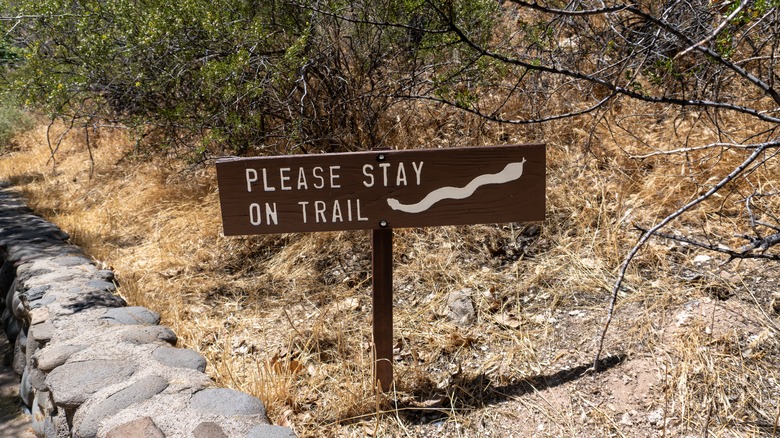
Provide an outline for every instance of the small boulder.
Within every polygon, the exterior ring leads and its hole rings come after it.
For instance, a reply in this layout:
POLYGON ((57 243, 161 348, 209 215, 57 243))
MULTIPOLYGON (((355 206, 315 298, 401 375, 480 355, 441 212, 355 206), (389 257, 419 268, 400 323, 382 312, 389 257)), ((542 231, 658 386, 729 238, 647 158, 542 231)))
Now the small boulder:
POLYGON ((144 417, 116 426, 106 433, 105 438, 165 438, 165 436, 150 417, 144 417))
POLYGON ((93 394, 103 388, 129 378, 135 371, 134 365, 126 361, 112 360, 92 360, 88 361, 66 363, 53 370, 46 378, 46 383, 51 390, 56 405, 68 408, 77 408, 82 404, 93 394))
POLYGON ((247 416, 258 415, 265 418, 265 408, 262 402, 257 398, 245 393, 230 389, 222 388, 210 388, 199 391, 191 397, 191 408, 196 411, 201 412, 231 417, 234 416, 247 416))
POLYGON ((447 295, 447 307, 446 314, 448 319, 459 326, 466 326, 474 324, 478 320, 471 296, 473 292, 470 288, 460 290, 451 292, 447 295))
POLYGON ((102 319, 106 321, 110 324, 138 325, 157 325, 160 321, 160 315, 144 307, 136 306, 132 306, 130 307, 123 307, 111 308, 103 315, 102 319))
POLYGON ((218 424, 211 422, 205 422, 200 424, 193 430, 193 434, 194 438, 229 438, 227 434, 222 430, 218 424))
POLYGON ((195 351, 190 349, 184 349, 165 346, 161 346, 153 351, 152 355, 154 359, 163 364, 173 367, 194 369, 204 373, 206 366, 206 359, 201 355, 195 351))

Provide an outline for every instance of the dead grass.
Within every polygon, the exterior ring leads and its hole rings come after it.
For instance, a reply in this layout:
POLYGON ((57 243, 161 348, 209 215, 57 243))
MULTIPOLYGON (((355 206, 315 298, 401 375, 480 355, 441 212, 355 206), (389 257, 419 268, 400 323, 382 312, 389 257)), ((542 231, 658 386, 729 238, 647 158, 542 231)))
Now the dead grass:
MULTIPOLYGON (((93 141, 94 173, 80 135, 68 134, 58 154, 56 168, 51 164, 43 126, 17 139, 18 151, 0 156, 0 179, 12 181, 27 198, 31 207, 69 232, 72 241, 118 274, 121 294, 131 303, 155 309, 178 334, 182 344, 198 350, 209 359, 208 371, 218 382, 262 397, 274 422, 293 426, 300 436, 528 436, 774 435, 780 400, 778 316, 768 304, 779 280, 775 265, 748 262, 719 266, 720 258, 694 263, 695 248, 661 240, 651 242, 632 266, 607 345, 613 364, 604 374, 587 374, 617 266, 637 236, 633 224, 648 226, 678 208, 742 157, 739 152, 710 152, 632 159, 628 156, 678 148, 685 140, 714 141, 714 132, 697 116, 638 106, 630 112, 653 116, 629 118, 616 111, 595 128, 568 122, 537 128, 498 128, 440 110, 436 117, 410 117, 394 135, 397 144, 437 146, 544 141, 548 144, 548 219, 540 226, 515 224, 400 230, 395 231, 395 390, 378 395, 371 384, 369 236, 361 232, 223 238, 213 167, 190 167, 174 159, 136 160, 122 131, 104 131, 93 141), (470 287, 478 321, 468 328, 455 325, 445 318, 446 294, 470 287), (694 303, 707 311, 678 326, 678 316, 694 303), (711 327, 716 318, 724 331, 711 327)), ((685 232, 726 236, 747 228, 738 203, 748 188, 745 183, 713 199, 674 226, 685 232)), ((777 164, 752 174, 750 182, 768 192, 778 188, 777 164)), ((776 201, 765 200, 767 210, 779 211, 776 201)))

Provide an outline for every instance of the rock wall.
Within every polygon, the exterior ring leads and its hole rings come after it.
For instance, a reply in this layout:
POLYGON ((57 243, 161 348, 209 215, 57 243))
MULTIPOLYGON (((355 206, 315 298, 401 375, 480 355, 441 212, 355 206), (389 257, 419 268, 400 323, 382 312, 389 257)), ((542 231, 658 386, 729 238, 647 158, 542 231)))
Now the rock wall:
POLYGON ((68 235, 54 225, 32 214, 7 186, 0 186, 0 308, 3 326, 10 342, 14 343, 13 368, 21 376, 20 397, 31 413, 33 431, 39 437, 175 438, 224 438, 294 437, 291 429, 268 424, 263 403, 255 397, 230 389, 219 388, 203 373, 207 365, 204 357, 190 349, 176 348, 177 336, 170 329, 159 325, 160 315, 144 307, 129 307, 116 293, 113 272, 100 269, 76 247, 67 243, 68 235))

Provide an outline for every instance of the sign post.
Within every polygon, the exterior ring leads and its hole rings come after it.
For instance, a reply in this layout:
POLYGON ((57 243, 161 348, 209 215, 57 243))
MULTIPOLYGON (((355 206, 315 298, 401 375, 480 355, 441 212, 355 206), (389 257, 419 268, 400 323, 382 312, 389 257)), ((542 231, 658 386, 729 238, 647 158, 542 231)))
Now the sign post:
POLYGON ((372 230, 372 303, 374 359, 375 363, 374 372, 374 382, 378 381, 383 392, 389 390, 393 379, 393 304, 392 253, 393 233, 391 229, 372 230))
POLYGON ((392 228, 511 222, 543 221, 545 216, 546 158, 544 144, 481 147, 438 149, 388 150, 348 153, 224 159, 216 163, 224 235, 233 235, 356 230, 372 230, 373 329, 376 379, 383 391, 389 390, 392 382, 392 331, 392 228))

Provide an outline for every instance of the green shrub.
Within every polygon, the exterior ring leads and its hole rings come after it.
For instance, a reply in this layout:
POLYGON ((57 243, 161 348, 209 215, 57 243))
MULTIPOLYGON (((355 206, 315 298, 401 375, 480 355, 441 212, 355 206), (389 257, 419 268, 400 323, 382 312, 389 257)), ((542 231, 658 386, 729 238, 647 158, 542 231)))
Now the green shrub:
POLYGON ((4 103, 0 105, 0 152, 8 148, 14 136, 19 133, 31 129, 34 125, 34 118, 24 111, 16 107, 4 103))
POLYGON ((453 64, 453 36, 441 31, 447 28, 441 18, 443 13, 460 16, 471 35, 490 34, 489 20, 473 20, 478 16, 488 17, 495 8, 495 0, 464 1, 389 0, 385 2, 328 0, 318 1, 165 0, 152 2, 132 0, 0 0, 0 10, 11 10, 10 15, 30 18, 0 22, 0 33, 7 34, 21 51, 10 86, 25 100, 41 106, 48 114, 87 124, 99 119, 127 125, 159 148, 197 153, 271 154, 299 151, 329 151, 363 149, 379 145, 383 138, 381 119, 393 104, 428 87, 436 65, 453 64))

